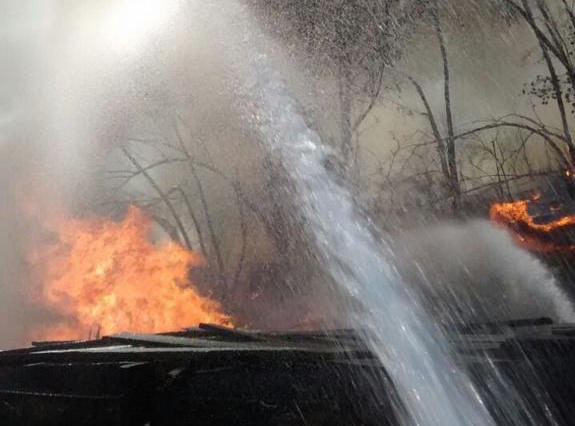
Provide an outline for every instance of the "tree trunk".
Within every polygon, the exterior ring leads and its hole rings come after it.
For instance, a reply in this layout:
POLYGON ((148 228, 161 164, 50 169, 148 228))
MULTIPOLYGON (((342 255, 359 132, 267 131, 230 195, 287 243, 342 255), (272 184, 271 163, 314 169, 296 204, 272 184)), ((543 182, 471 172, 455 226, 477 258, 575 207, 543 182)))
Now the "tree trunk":
POLYGON ((416 80, 409 76, 409 79, 415 87, 422 101, 426 111, 425 115, 426 115, 430 124, 434 137, 436 140, 438 154, 440 161, 441 170, 447 185, 450 185, 450 174, 447 161, 444 139, 441 134, 432 110, 424 91, 420 84, 416 80))
POLYGON ((444 78, 444 100, 446 113, 447 141, 446 139, 447 160, 449 172, 451 193, 453 200, 453 208, 455 212, 459 209, 460 197, 461 192, 458 173, 454 132, 450 90, 450 74, 447 50, 441 26, 439 11, 438 5, 435 11, 435 27, 440 47, 444 78))
POLYGON ((339 93, 340 115, 340 151, 343 169, 345 174, 348 175, 349 171, 352 167, 353 151, 353 143, 352 110, 351 75, 350 68, 343 60, 339 66, 339 93))

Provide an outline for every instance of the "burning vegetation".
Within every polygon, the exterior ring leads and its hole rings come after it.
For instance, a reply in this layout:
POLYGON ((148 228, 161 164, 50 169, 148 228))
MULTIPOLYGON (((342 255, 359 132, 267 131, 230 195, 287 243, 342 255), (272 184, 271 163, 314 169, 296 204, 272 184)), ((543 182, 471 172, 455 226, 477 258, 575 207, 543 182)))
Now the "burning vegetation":
POLYGON ((563 211, 561 204, 551 203, 544 207, 547 211, 545 215, 538 216, 530 212, 537 206, 541 206, 541 194, 536 194, 530 199, 501 203, 494 203, 490 210, 490 217, 493 222, 501 224, 510 229, 519 244, 528 250, 546 253, 575 251, 575 245, 571 242, 566 232, 575 225, 575 214, 569 214, 563 211))
POLYGON ((206 322, 224 325, 232 325, 231 319, 223 313, 220 305, 215 301, 200 295, 189 280, 190 269, 202 265, 203 259, 197 254, 172 241, 154 244, 150 239, 153 221, 137 208, 132 206, 121 221, 101 218, 59 220, 52 231, 54 235, 49 241, 34 247, 28 258, 31 281, 34 285, 31 296, 34 302, 52 315, 52 321, 31 331, 32 339, 58 340, 86 338, 91 335, 108 334, 123 331, 146 332, 161 332, 196 325, 201 322, 206 322))

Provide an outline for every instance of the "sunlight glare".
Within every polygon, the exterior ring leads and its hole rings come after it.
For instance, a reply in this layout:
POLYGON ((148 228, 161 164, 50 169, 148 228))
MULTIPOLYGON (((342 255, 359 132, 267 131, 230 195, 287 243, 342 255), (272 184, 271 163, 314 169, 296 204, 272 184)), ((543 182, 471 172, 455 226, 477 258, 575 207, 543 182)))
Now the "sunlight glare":
POLYGON ((109 45, 115 48, 123 51, 137 49, 145 38, 160 30, 169 20, 173 15, 178 4, 177 0, 123 0, 111 9, 102 26, 102 35, 109 45))

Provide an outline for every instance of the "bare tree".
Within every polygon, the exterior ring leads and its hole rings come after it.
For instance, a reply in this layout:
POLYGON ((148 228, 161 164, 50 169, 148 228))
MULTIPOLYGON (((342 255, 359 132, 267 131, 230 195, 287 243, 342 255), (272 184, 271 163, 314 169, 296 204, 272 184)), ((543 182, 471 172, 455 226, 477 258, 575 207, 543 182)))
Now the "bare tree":
POLYGON ((539 76, 536 82, 532 83, 529 92, 542 98, 543 102, 547 104, 550 98, 554 100, 557 106, 562 125, 562 140, 567 146, 569 153, 569 161, 573 167, 575 156, 575 149, 567 115, 566 102, 573 101, 575 107, 575 59, 573 47, 575 42, 575 16, 574 12, 575 2, 568 0, 557 1, 552 3, 545 0, 506 0, 509 5, 519 14, 532 30, 536 37, 548 72, 548 76, 539 76), (559 73, 557 66, 563 68, 563 73, 559 73))
POLYGON ((150 213, 159 225, 165 229, 169 235, 183 243, 187 248, 197 250, 207 258, 209 267, 214 271, 220 300, 225 301, 228 293, 239 279, 244 267, 248 231, 245 211, 246 201, 237 179, 228 176, 208 161, 203 161, 192 154, 188 147, 189 141, 185 141, 182 135, 176 130, 175 143, 169 143, 158 141, 140 141, 121 147, 121 152, 128 161, 128 168, 108 172, 117 182, 114 193, 119 197, 119 202, 123 204, 136 204, 150 213), (240 251, 235 265, 231 264, 235 259, 224 260, 221 239, 215 226, 213 213, 205 189, 201 171, 211 174, 224 182, 235 196, 240 233, 240 251), (177 184, 169 186, 160 179, 157 173, 162 168, 174 169, 178 165, 187 167, 189 179, 185 177, 177 184), (122 192, 128 184, 138 178, 142 178, 157 196, 144 196, 122 192), (136 155, 143 150, 138 149, 138 143, 153 147, 153 152, 161 159, 155 159, 150 155, 136 155), (194 232, 195 240, 191 235, 188 226, 190 222, 194 232), (161 205, 167 209, 167 215, 162 214, 161 205), (137 157, 148 158, 148 161, 137 157))
POLYGON ((438 121, 433 112, 428 99, 421 85, 414 78, 409 77, 417 92, 425 108, 425 116, 429 122, 437 147, 437 151, 440 159, 441 169, 452 199, 454 213, 458 210, 461 189, 459 181, 454 123, 452 107, 451 80, 451 76, 447 46, 441 22, 440 9, 439 1, 435 0, 431 13, 432 17, 432 25, 438 41, 443 77, 443 103, 445 110, 446 121, 444 126, 447 133, 446 137, 441 135, 440 127, 438 121))
POLYGON ((427 8, 426 3, 412 0, 346 0, 326 1, 318 0, 270 2, 261 0, 255 2, 264 13, 263 22, 268 23, 270 15, 274 17, 273 22, 282 21, 282 27, 266 26, 271 33, 283 40, 296 41, 302 51, 315 63, 335 77, 337 88, 337 125, 339 134, 334 143, 341 165, 337 168, 348 176, 353 175, 358 153, 358 138, 356 133, 379 102, 384 83, 385 70, 401 56, 402 48, 410 30, 417 21, 414 17, 421 15, 427 8))

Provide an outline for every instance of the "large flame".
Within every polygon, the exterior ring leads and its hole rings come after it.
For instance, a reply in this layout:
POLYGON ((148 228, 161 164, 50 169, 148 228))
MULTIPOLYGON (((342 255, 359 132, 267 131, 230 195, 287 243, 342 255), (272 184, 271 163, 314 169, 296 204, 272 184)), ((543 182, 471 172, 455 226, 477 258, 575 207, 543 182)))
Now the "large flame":
POLYGON ((530 200, 522 200, 513 202, 501 203, 496 203, 491 206, 490 213, 491 220, 495 222, 503 225, 510 229, 520 244, 528 249, 541 252, 570 251, 575 250, 574 244, 561 244, 554 241, 552 233, 563 230, 571 226, 575 226, 575 215, 565 215, 555 220, 544 223, 537 223, 535 219, 529 212, 529 207, 531 203, 537 202, 539 197, 537 196, 530 200))
POLYGON ((29 259, 32 277, 34 301, 53 314, 50 322, 32 331, 30 338, 52 340, 87 338, 90 333, 107 334, 123 331, 156 332, 174 330, 204 322, 231 325, 230 318, 222 313, 220 305, 214 301, 199 295, 189 282, 189 270, 202 264, 202 257, 172 241, 158 245, 152 243, 149 237, 153 222, 140 210, 132 206, 123 220, 117 222, 109 219, 74 219, 57 221, 52 241, 35 248, 29 259))

